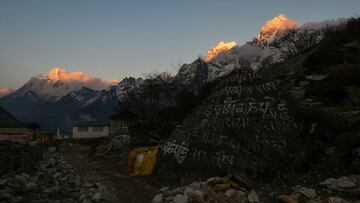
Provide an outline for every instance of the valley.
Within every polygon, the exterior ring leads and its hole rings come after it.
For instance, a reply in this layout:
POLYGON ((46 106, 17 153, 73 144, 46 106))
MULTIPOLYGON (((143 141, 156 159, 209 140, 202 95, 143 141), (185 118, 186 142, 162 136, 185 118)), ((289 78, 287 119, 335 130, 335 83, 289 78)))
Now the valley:
POLYGON ((176 73, 164 72, 149 74, 144 78, 125 77, 120 81, 106 81, 79 71, 68 71, 64 68, 54 67, 49 72, 32 78, 18 89, 0 98, 0 202, 63 202, 100 203, 104 202, 201 203, 259 203, 263 202, 304 203, 360 203, 360 17, 299 24, 282 13, 262 25, 259 34, 246 43, 222 42, 209 50, 207 56, 200 56, 188 64, 180 64, 176 73))

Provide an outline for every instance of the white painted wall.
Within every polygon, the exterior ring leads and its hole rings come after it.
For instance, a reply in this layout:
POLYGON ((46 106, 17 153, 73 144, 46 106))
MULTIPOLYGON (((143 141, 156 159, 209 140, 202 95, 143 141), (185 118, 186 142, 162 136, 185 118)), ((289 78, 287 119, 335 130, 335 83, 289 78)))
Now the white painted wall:
POLYGON ((85 138, 93 138, 104 137, 109 135, 109 126, 103 126, 103 131, 99 132, 95 132, 93 127, 91 126, 88 127, 88 131, 86 132, 79 132, 77 125, 76 127, 73 127, 73 137, 74 139, 85 138))

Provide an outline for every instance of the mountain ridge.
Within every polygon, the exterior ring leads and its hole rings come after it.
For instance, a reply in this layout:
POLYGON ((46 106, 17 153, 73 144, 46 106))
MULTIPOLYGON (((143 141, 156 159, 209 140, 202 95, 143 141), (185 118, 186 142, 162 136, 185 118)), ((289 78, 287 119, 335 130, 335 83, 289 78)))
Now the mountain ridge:
MULTIPOLYGON (((105 119, 117 108, 117 103, 126 100, 129 96, 129 92, 142 95, 148 84, 144 85, 145 80, 141 78, 136 79, 132 77, 126 78, 116 84, 113 84, 91 76, 79 71, 68 72, 63 68, 55 67, 46 74, 33 77, 17 90, 1 98, 0 102, 5 108, 24 121, 35 121, 43 124, 42 119, 56 115, 56 120, 62 120, 63 119, 68 121, 66 125, 58 121, 55 121, 63 127, 67 127, 76 120, 81 120, 85 117, 91 120, 96 120, 105 119), (44 109, 48 110, 52 115, 45 114, 35 119, 31 115, 37 115, 39 111, 44 111, 44 109), (96 87, 106 84, 106 87, 98 89, 90 87, 96 87), (72 106, 65 109, 65 104, 72 106), (60 112, 61 109, 71 112, 60 112), (88 116, 86 111, 91 112, 88 116), (78 115, 86 115, 82 117, 78 115)), ((224 43, 220 43, 219 51, 213 50, 208 51, 215 55, 208 61, 200 58, 189 64, 184 64, 175 76, 170 76, 161 82, 170 83, 169 88, 179 85, 197 94, 204 85, 217 79, 227 75, 233 71, 239 66, 241 67, 246 66, 256 70, 267 65, 283 61, 286 57, 290 57, 286 53, 294 50, 295 55, 308 47, 320 42, 322 38, 321 26, 316 26, 316 24, 299 26, 293 20, 289 19, 284 15, 279 15, 267 22, 261 29, 258 36, 253 38, 253 40, 239 46, 231 42, 229 46, 224 43), (298 50, 293 48, 303 36, 310 36, 316 39, 312 43, 302 47, 298 50), (275 26, 273 30, 271 26, 275 26)), ((166 106, 170 106, 174 104, 173 99, 169 98, 168 102, 158 101, 166 106)), ((318 23, 323 27, 327 25, 326 23, 318 23)), ((45 122, 44 126, 48 126, 45 122)))

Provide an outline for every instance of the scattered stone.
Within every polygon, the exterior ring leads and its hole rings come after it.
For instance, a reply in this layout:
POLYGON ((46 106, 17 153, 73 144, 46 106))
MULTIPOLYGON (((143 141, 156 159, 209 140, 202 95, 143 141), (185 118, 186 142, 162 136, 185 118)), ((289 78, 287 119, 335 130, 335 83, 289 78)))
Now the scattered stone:
POLYGON ((58 179, 62 174, 59 172, 57 172, 53 175, 54 179, 58 179))
POLYGON ((175 196, 167 196, 169 197, 164 197, 164 201, 169 202, 173 202, 175 196))
POLYGON ((233 181, 229 181, 230 185, 230 187, 236 189, 236 190, 240 190, 247 191, 242 187, 238 185, 238 184, 233 181))
POLYGON ((323 186, 328 187, 328 188, 333 190, 338 188, 338 180, 334 178, 329 178, 319 183, 319 185, 323 186))
POLYGON ((181 189, 180 188, 176 188, 176 189, 166 191, 163 193, 165 197, 170 196, 174 196, 180 193, 182 193, 181 189))
MULTIPOLYGON (((85 187, 90 188, 94 186, 94 184, 87 182, 82 185, 85 187)), ((66 180, 67 177, 65 177, 61 180, 66 180)))
POLYGON ((213 185, 219 182, 221 179, 220 177, 210 177, 212 178, 208 178, 206 182, 210 185, 213 185))
POLYGON ((34 182, 30 182, 26 184, 26 190, 29 191, 33 191, 37 189, 38 187, 38 185, 34 182))
POLYGON ((204 191, 207 197, 207 198, 210 202, 214 202, 223 203, 227 202, 226 197, 221 193, 216 193, 213 189, 209 188, 206 188, 205 191, 204 191))
POLYGON ((188 203, 188 196, 187 195, 177 194, 174 199, 174 201, 173 199, 174 203, 188 203))
POLYGON ((350 203, 350 202, 340 198, 334 197, 329 197, 327 201, 325 202, 328 203, 350 203))
POLYGON ((354 174, 350 176, 356 184, 360 184, 360 175, 354 175, 354 174))
POLYGON ((26 180, 24 176, 20 175, 15 175, 15 179, 21 183, 24 184, 26 183, 26 180))
POLYGON ((282 202, 287 203, 299 203, 299 195, 297 194, 294 194, 290 195, 281 195, 278 197, 282 202))
POLYGON ((0 186, 4 186, 8 181, 8 179, 0 179, 0 186))
POLYGON ((237 190, 231 188, 227 190, 226 191, 224 194, 226 197, 229 197, 233 195, 236 191, 237 190))
POLYGON ((192 190, 185 191, 186 196, 187 195, 198 202, 200 202, 204 201, 204 193, 200 190, 194 190, 190 189, 192 190))
POLYGON ((233 202, 240 203, 247 203, 248 201, 247 194, 245 192, 239 191, 234 192, 232 195, 231 195, 229 199, 233 201, 233 202))
POLYGON ((88 198, 84 198, 81 203, 92 203, 92 201, 88 198))
POLYGON ((319 198, 312 199, 306 202, 309 203, 323 203, 323 201, 318 197, 319 198))
POLYGON ((315 190, 311 188, 302 187, 300 188, 299 188, 298 192, 305 196, 306 197, 310 199, 313 199, 317 197, 317 194, 315 190))
POLYGON ((102 200, 102 194, 99 192, 97 192, 93 195, 92 200, 97 201, 102 200))
POLYGON ((57 148, 55 147, 49 147, 48 150, 49 153, 53 153, 56 152, 57 148))
POLYGON ((214 190, 218 192, 219 191, 224 191, 230 188, 230 183, 225 183, 223 184, 217 184, 214 186, 214 190))
POLYGON ((54 158, 50 158, 47 163, 49 167, 50 164, 50 166, 54 166, 56 164, 56 160, 54 158))
POLYGON ((14 197, 9 189, 2 189, 4 190, 0 190, 0 199, 13 200, 14 198, 14 197))
POLYGON ((349 177, 343 176, 344 177, 340 177, 337 181, 339 182, 337 182, 338 186, 342 189, 350 189, 356 187, 356 184, 353 179, 349 177))
POLYGON ((163 193, 169 191, 169 187, 162 187, 159 191, 159 193, 163 193))
POLYGON ((309 75, 305 77, 307 80, 312 81, 319 81, 324 79, 328 76, 326 75, 309 75))
POLYGON ((196 182, 196 181, 190 184, 190 186, 194 189, 198 190, 201 189, 201 183, 200 182, 196 182))
POLYGON ((178 202, 196 202, 201 203, 211 201, 222 203, 222 202, 241 203, 246 203, 248 194, 245 192, 232 188, 229 180, 229 176, 224 177, 214 177, 210 178, 203 182, 199 182, 195 181, 188 185, 170 190, 168 187, 164 187, 159 190, 153 200, 154 203, 156 199, 160 202, 167 202, 171 203, 178 202))
POLYGON ((249 194, 248 197, 249 202, 252 203, 259 203, 260 201, 260 200, 257 194, 253 189, 249 194))
POLYGON ((157 194, 153 199, 153 201, 151 202, 156 203, 161 203, 163 200, 163 194, 157 194))

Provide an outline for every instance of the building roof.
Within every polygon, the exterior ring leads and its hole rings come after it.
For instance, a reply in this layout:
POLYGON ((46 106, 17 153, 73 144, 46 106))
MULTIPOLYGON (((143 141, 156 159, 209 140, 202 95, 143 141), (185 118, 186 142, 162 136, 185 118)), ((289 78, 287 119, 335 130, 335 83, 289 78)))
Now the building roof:
POLYGON ((35 129, 40 127, 35 123, 18 122, 1 122, 0 124, 0 128, 31 128, 35 129))
POLYGON ((7 111, 2 107, 0 105, 0 123, 5 123, 18 122, 18 121, 12 114, 7 111))
POLYGON ((138 117, 138 115, 134 113, 133 113, 130 111, 121 111, 115 114, 112 114, 109 118, 112 120, 128 120, 137 119, 138 117))
POLYGON ((99 127, 108 126, 110 125, 109 121, 83 121, 76 123, 72 126, 75 127, 82 127, 97 126, 99 127))

